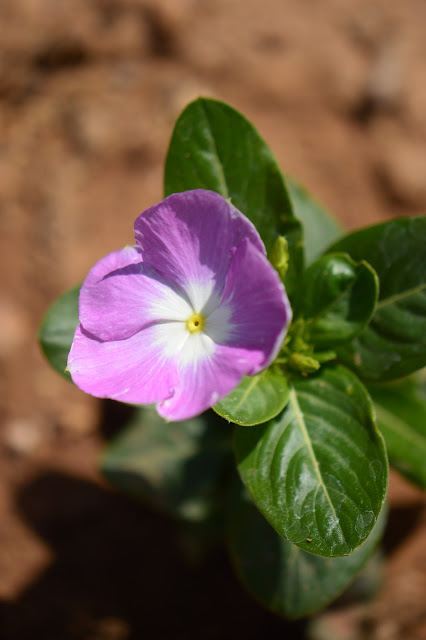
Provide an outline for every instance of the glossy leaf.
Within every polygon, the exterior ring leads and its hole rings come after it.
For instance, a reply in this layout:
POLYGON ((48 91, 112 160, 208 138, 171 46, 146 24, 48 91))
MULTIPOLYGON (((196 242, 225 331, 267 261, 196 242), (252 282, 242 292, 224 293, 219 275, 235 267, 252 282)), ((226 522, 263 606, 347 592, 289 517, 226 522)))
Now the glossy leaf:
POLYGON ((66 371, 68 356, 78 322, 78 302, 80 287, 79 285, 60 296, 50 307, 44 317, 39 332, 39 340, 43 353, 53 368, 58 372, 69 380, 71 380, 70 376, 66 371))
POLYGON ((302 227, 294 216, 288 194, 278 166, 269 148, 249 121, 237 111, 225 104, 216 100, 200 98, 188 105, 179 118, 174 129, 167 156, 165 170, 165 195, 197 188, 210 189, 231 200, 233 204, 255 224, 269 253, 279 235, 286 236, 291 258, 286 279, 287 288, 291 288, 303 266, 302 227))
POLYGON ((215 493, 230 460, 230 427, 212 412, 190 420, 177 423, 166 423, 151 406, 136 410, 134 418, 122 433, 117 436, 108 446, 101 460, 101 470, 110 483, 123 492, 136 498, 147 501, 173 515, 192 521, 199 521, 209 516, 214 500, 215 493))
POLYGON ((351 339, 362 331, 372 316, 376 305, 378 293, 378 279, 373 269, 366 262, 355 262, 345 254, 330 254, 320 258, 310 266, 304 274, 295 305, 295 315, 300 314, 307 321, 310 342, 315 345, 324 348, 338 344, 351 339))
POLYGON ((385 439, 387 447, 390 463, 411 481, 426 489, 426 387, 411 377, 403 381, 383 386, 370 386, 369 391, 375 405, 378 425, 385 439))
POLYGON ((234 445, 239 472, 257 507, 280 535, 311 553, 332 557, 350 554, 364 541, 373 528, 381 509, 386 495, 388 472, 387 458, 383 439, 375 424, 372 403, 364 387, 354 375, 342 366, 327 369, 323 367, 318 374, 296 381, 291 385, 289 402, 281 414, 265 424, 251 428, 235 427, 234 445))
POLYGON ((339 352, 340 358, 366 380, 377 381, 390 380, 408 375, 426 365, 426 217, 397 219, 361 230, 347 236, 332 246, 331 251, 343 251, 349 253, 354 260, 366 260, 377 272, 380 282, 380 293, 376 311, 369 326, 347 346, 343 347, 339 352))
POLYGON ((280 537, 273 529, 254 506, 249 497, 243 495, 234 499, 230 512, 229 545, 234 567, 243 585, 261 604, 277 614, 290 618, 297 618, 309 615, 330 603, 349 585, 373 553, 382 535, 386 519, 386 510, 383 509, 372 532, 362 545, 351 555, 339 558, 326 558, 309 553, 280 537))
POLYGON ((268 369, 252 377, 245 376, 240 385, 214 406, 214 410, 225 419, 240 425, 251 426, 265 422, 279 414, 288 402, 289 392, 288 381, 278 367, 268 369))
POLYGON ((320 256, 331 243, 336 241, 343 233, 343 229, 336 219, 321 206, 301 184, 289 176, 285 176, 285 181, 296 218, 300 220, 303 226, 304 232, 305 262, 309 265, 320 256))

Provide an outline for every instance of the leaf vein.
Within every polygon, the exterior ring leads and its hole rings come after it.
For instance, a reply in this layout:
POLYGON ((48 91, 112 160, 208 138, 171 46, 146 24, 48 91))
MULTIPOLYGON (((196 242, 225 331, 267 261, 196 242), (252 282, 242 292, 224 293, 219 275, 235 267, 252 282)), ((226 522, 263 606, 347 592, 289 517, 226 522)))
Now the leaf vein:
POLYGON ((339 523, 339 518, 338 518, 326 486, 321 475, 315 454, 306 427, 303 414, 299 405, 295 389, 293 387, 290 391, 290 401, 293 405, 293 409, 297 423, 302 433, 302 435, 305 441, 308 452, 313 464, 319 483, 329 505, 331 512, 340 532, 340 537, 346 542, 344 535, 339 523))
POLYGON ((426 288, 426 282, 421 284, 417 286, 398 293, 383 299, 378 302, 376 307, 376 311, 381 308, 395 303, 423 290, 426 288))
POLYGON ((220 159, 215 140, 211 130, 211 127, 208 115, 204 105, 201 100, 200 105, 204 117, 207 123, 206 131, 212 150, 213 156, 212 163, 215 167, 217 172, 217 176, 219 180, 221 188, 221 193, 225 198, 229 198, 230 195, 223 168, 220 159))
POLYGON ((242 395, 240 399, 237 403, 233 409, 233 411, 237 411, 243 403, 245 401, 252 390, 259 382, 260 378, 256 376, 257 377, 253 377, 244 393, 242 395))

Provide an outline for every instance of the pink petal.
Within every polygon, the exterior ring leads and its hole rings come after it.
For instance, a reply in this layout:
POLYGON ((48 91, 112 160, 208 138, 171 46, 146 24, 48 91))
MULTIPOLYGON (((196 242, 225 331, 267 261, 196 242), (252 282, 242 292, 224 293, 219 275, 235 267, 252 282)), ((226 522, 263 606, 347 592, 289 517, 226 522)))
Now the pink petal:
POLYGON ((197 311, 205 310, 210 311, 220 300, 225 283, 227 272, 236 246, 244 239, 248 239, 259 252, 265 253, 264 245, 254 225, 224 198, 214 192, 202 190, 196 190, 172 195, 160 203, 148 209, 138 217, 135 223, 136 240, 142 251, 144 262, 149 263, 163 276, 179 285, 186 293, 197 311))
POLYGON ((90 285, 95 283, 102 279, 106 275, 116 270, 142 261, 142 257, 140 249, 135 246, 127 246, 123 248, 112 252, 100 259, 90 270, 83 284, 84 285, 90 285))
POLYGON ((206 333, 217 343, 236 349, 241 349, 250 354, 262 353, 260 360, 256 358, 250 365, 248 361, 245 374, 253 375, 269 365, 278 353, 292 315, 290 304, 283 286, 275 270, 266 258, 262 255, 248 241, 243 241, 236 251, 230 267, 221 304, 209 317, 205 327, 206 333))
POLYGON ((238 385, 247 370, 260 365, 263 354, 259 352, 253 353, 248 353, 242 350, 216 345, 214 353, 208 357, 201 359, 197 362, 178 367, 178 374, 179 382, 171 396, 164 401, 157 405, 157 410, 160 415, 171 421, 185 420, 200 414, 211 407, 238 385))
POLYGON ((120 340, 129 337, 145 327, 155 322, 174 321, 185 321, 191 314, 191 308, 185 295, 177 286, 158 275, 153 267, 141 262, 117 269, 96 280, 91 273, 82 286, 80 294, 79 311, 80 321, 86 332, 101 340, 120 340))
POLYGON ((167 325, 156 325, 148 327, 126 339, 117 341, 99 341, 89 334, 79 325, 76 331, 68 360, 68 368, 75 384, 84 391, 96 397, 117 399, 126 402, 140 404, 148 404, 161 401, 170 396, 178 380, 175 364, 175 352, 186 338, 183 323, 171 323, 167 325))

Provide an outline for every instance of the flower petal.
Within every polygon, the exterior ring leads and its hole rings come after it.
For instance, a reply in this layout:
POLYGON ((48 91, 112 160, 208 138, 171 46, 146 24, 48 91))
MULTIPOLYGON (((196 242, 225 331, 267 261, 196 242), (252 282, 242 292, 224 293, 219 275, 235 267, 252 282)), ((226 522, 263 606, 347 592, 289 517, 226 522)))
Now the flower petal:
POLYGON ((204 331, 193 335, 177 354, 177 370, 179 382, 173 394, 158 405, 157 410, 164 417, 170 420, 185 420, 207 410, 239 384, 244 375, 254 375, 270 364, 279 350, 291 317, 291 309, 283 286, 276 272, 264 256, 248 241, 243 240, 235 253, 227 277, 222 303, 206 320, 204 331))
POLYGON ((177 370, 179 381, 173 394, 157 405, 157 412, 166 419, 175 421, 188 419, 201 413, 213 406, 218 400, 225 396, 240 383, 248 368, 259 366, 264 354, 260 352, 249 352, 215 344, 206 334, 196 334, 199 342, 197 346, 199 350, 198 357, 191 361, 187 356, 178 355, 178 366, 177 370))
POLYGON ((177 286, 158 275, 153 267, 143 263, 139 252, 129 253, 127 248, 108 256, 99 262, 91 271, 82 285, 79 302, 79 311, 80 321, 86 332, 101 340, 121 340, 129 337, 148 325, 158 321, 185 321, 192 312, 189 302, 184 293, 177 286), (123 265, 128 255, 139 261, 123 265))
POLYGON ((175 364, 176 360, 176 352, 180 350, 189 336, 183 322, 172 322, 150 326, 126 339, 117 341, 100 341, 89 334, 79 325, 76 331, 68 360, 68 368, 75 384, 86 392, 97 397, 117 399, 126 402, 140 404, 148 404, 161 401, 172 395, 174 387, 179 383, 175 364))
POLYGON ((221 304, 208 318, 205 325, 205 331, 215 343, 225 345, 247 353, 247 368, 244 374, 253 375, 269 365, 278 353, 292 315, 291 308, 284 288, 275 270, 266 258, 255 249, 252 244, 245 240, 239 245, 231 263, 221 304), (259 360, 258 354, 263 354, 259 360))
POLYGON ((223 197, 211 191, 201 190, 195 190, 171 195, 160 203, 148 209, 138 217, 135 223, 136 240, 142 251, 144 262, 150 264, 163 276, 178 284, 188 296, 195 311, 209 313, 219 304, 225 284, 226 275, 235 249, 243 239, 247 239, 260 252, 265 254, 264 245, 254 225, 240 212, 223 197))
POLYGON ((142 261, 142 257, 141 250, 135 246, 127 246, 123 248, 112 252, 100 259, 90 270, 83 284, 84 285, 88 285, 96 283, 109 273, 134 263, 138 263, 142 261))

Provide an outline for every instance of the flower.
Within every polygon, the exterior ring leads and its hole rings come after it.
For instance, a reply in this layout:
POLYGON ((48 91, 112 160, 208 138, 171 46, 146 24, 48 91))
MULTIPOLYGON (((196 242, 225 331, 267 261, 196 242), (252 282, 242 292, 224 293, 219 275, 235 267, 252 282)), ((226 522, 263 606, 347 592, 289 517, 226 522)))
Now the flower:
POLYGON ((172 195, 140 215, 135 222, 136 246, 118 250, 101 259, 90 271, 81 288, 79 303, 79 321, 68 360, 68 370, 77 386, 95 396, 139 404, 157 403, 158 414, 169 420, 182 420, 195 416, 213 405, 238 385, 244 375, 254 375, 269 365, 279 350, 291 317, 291 309, 283 286, 275 270, 266 258, 264 245, 254 225, 222 196, 207 190, 195 190, 172 195))

